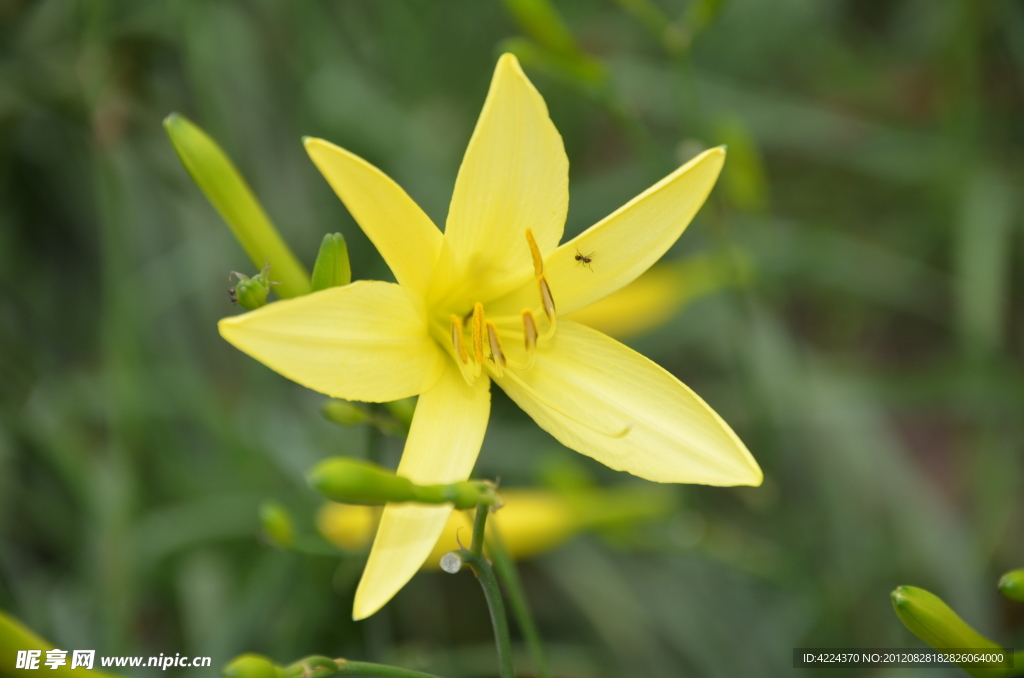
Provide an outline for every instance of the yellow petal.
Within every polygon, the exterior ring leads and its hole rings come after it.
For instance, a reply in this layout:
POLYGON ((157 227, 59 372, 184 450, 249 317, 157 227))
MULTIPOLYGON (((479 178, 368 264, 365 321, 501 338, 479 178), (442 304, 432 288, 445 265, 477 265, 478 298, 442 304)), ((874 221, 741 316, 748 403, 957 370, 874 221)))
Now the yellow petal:
MULTIPOLYGON (((479 453, 488 421, 490 406, 489 379, 477 378, 473 386, 468 385, 455 365, 449 361, 443 375, 434 387, 420 396, 402 458, 397 473, 421 484, 449 483, 467 479, 479 453)), ((355 596, 353 617, 358 620, 372 615, 391 599, 411 578, 420 567, 436 543, 452 511, 451 506, 429 506, 413 504, 400 504, 386 506, 365 570, 355 596)))
POLYGON ((219 326, 221 336, 236 347, 286 377, 316 391, 338 398, 376 402, 396 400, 423 392, 437 382, 446 361, 446 355, 429 336, 421 299, 409 289, 395 284, 375 281, 362 281, 343 287, 335 287, 294 299, 273 303, 255 311, 221 320, 219 326))
POLYGON ((532 279, 531 253, 525 236, 526 229, 530 228, 542 253, 552 252, 561 238, 568 206, 568 163, 561 137, 551 121, 543 99, 526 77, 514 56, 506 54, 499 59, 487 98, 458 175, 446 224, 445 237, 450 240, 460 272, 480 280, 487 279, 487 290, 477 290, 480 299, 488 299, 493 290, 506 288, 512 280, 532 279))
POLYGON ((566 446, 587 455, 616 470, 623 470, 652 481, 726 485, 760 485, 763 476, 754 458, 727 424, 691 390, 655 363, 601 333, 570 321, 560 322, 555 337, 539 346, 533 367, 517 374, 532 392, 507 376, 496 380, 506 393, 544 429, 566 446), (586 426, 590 422, 595 428, 629 426, 628 434, 613 438, 586 426), (551 408, 556 406, 573 419, 551 408))
POLYGON ((378 169, 361 158, 325 140, 307 137, 304 142, 310 157, 360 226, 386 261, 399 283, 411 287, 422 296, 426 295, 443 236, 430 219, 399 185, 378 169))
MULTIPOLYGON (((575 238, 562 245, 545 259, 545 271, 560 316, 582 309, 624 287, 642 274, 674 244, 699 210, 715 183, 725 159, 725 147, 717 147, 704 152, 675 171, 575 238), (580 254, 592 260, 585 266, 575 258, 580 254)), ((531 280, 497 304, 496 308, 507 312, 537 305, 536 284, 531 280)))

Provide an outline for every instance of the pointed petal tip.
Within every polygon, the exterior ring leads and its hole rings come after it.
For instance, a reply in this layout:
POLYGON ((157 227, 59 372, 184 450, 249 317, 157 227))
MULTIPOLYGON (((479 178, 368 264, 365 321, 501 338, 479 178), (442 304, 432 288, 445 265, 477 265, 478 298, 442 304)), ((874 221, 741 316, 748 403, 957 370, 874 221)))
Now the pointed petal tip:
POLYGON ((520 67, 517 57, 511 52, 503 52, 499 58, 497 64, 499 67, 504 66, 509 66, 520 67))
POLYGON ((303 135, 302 140, 303 145, 307 150, 308 153, 314 147, 325 146, 330 143, 320 138, 307 135, 303 135))
POLYGON ((749 480, 742 484, 744 484, 753 487, 758 487, 762 485, 764 481, 764 476, 762 471, 758 465, 755 462, 751 470, 753 472, 749 480))

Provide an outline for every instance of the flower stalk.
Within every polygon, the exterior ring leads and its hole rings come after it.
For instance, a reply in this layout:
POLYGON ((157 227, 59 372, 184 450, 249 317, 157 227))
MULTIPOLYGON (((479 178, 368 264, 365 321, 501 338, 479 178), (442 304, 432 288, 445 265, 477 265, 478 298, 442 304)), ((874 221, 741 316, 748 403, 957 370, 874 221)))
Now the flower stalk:
POLYGON ((487 542, 487 548, 493 562, 493 567, 503 585, 513 614, 525 641, 539 678, 550 678, 551 675, 543 642, 526 599, 516 567, 496 527, 492 525, 487 542))
POLYGON ((453 552, 462 562, 470 567, 481 584, 490 614, 497 647, 499 663, 499 675, 503 678, 515 678, 510 631, 501 591, 493 569, 483 553, 484 538, 489 505, 481 503, 477 505, 471 548, 453 552))

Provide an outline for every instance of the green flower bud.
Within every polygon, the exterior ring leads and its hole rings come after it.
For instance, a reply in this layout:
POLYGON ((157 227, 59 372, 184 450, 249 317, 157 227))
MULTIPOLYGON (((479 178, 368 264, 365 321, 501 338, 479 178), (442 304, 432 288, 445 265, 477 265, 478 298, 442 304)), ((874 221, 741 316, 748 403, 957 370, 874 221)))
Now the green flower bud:
POLYGON ((243 274, 235 273, 239 278, 239 283, 234 287, 229 289, 229 297, 232 302, 237 304, 248 310, 254 310, 266 305, 269 289, 255 278, 247 278, 243 274))
POLYGON ((417 401, 417 397, 410 397, 404 399, 387 402, 385 406, 393 417, 407 429, 411 424, 415 410, 417 401))
POLYGON ((295 533, 292 519, 290 514, 282 505, 275 501, 265 501, 260 508, 260 519, 263 534, 271 544, 283 549, 288 549, 295 543, 295 533))
POLYGON ((164 127, 179 158, 191 177, 220 214, 252 261, 257 266, 269 261, 274 265, 275 279, 281 283, 279 295, 288 298, 310 293, 310 277, 280 236, 251 189, 232 162, 216 142, 201 129, 183 116, 173 113, 164 120, 164 127))
POLYGON ((308 481, 312 488, 333 500, 351 504, 377 505, 389 502, 406 502, 414 499, 413 483, 406 478, 400 477, 388 470, 370 462, 343 457, 332 457, 318 464, 308 475, 308 481))
POLYGON ((247 310, 254 310, 267 304, 267 298, 271 285, 279 284, 269 279, 270 266, 268 262, 260 273, 251 278, 239 272, 232 272, 232 275, 236 276, 239 281, 237 285, 228 291, 231 302, 240 305, 247 310))
POLYGON ((364 422, 368 420, 369 416, 366 410, 349 401, 338 399, 331 399, 322 406, 321 412, 326 419, 343 426, 353 426, 364 422))
MULTIPOLYGON (((892 592, 891 597, 897 616, 908 629, 926 643, 938 650, 974 649, 1003 650, 1001 646, 981 635, 963 620, 937 596, 920 588, 908 586, 900 586, 892 592)), ((966 665, 961 667, 978 678, 994 678, 1005 675, 1006 669, 1001 666, 988 667, 977 665, 966 665)))
POLYGON ((1024 602, 1024 569, 1018 569, 1005 574, 1001 579, 999 583, 999 590, 1003 595, 1012 600, 1020 602, 1024 602))
POLYGON ((226 678, 280 678, 281 670, 265 657, 255 654, 243 654, 233 660, 223 668, 222 675, 226 678))
POLYGON ((348 285, 351 281, 351 271, 346 242, 340 233, 325 235, 316 260, 312 276, 312 291, 318 291, 331 287, 348 285))

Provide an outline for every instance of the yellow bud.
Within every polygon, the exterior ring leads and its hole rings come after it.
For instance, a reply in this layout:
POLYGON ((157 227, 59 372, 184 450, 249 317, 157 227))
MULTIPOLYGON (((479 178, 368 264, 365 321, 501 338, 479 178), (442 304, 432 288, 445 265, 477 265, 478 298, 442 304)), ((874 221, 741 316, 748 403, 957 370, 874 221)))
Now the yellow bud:
POLYGON ((368 548, 376 531, 380 518, 381 509, 377 507, 362 506, 330 502, 319 509, 316 521, 317 527, 322 536, 337 547, 350 552, 359 552, 368 548))

